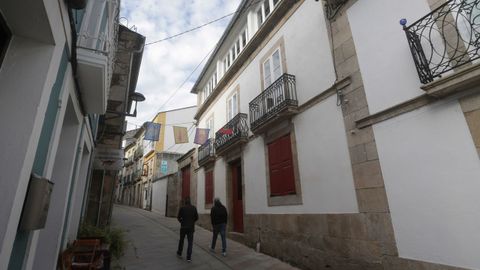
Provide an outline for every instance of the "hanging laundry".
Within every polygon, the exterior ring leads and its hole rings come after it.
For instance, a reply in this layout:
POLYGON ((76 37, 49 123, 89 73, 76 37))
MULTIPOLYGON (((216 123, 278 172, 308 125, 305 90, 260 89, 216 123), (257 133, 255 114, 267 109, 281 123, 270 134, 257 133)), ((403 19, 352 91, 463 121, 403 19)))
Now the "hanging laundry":
POLYGON ((189 142, 188 138, 187 129, 188 128, 184 127, 173 126, 174 136, 175 140, 175 144, 189 143, 187 142, 189 142))
POLYGON ((232 135, 233 133, 233 129, 229 128, 222 128, 218 131, 222 134, 227 135, 232 135))
POLYGON ((194 143, 197 144, 201 145, 205 144, 209 137, 209 133, 210 129, 202 128, 198 128, 197 127, 195 136, 194 141, 194 143))

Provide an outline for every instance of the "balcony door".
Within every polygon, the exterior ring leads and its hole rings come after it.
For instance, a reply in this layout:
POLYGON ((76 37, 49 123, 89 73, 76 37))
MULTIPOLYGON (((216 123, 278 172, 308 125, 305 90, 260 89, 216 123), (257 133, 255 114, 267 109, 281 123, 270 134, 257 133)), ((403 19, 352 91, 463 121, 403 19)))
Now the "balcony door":
POLYGON ((267 58, 263 63, 263 71, 264 89, 268 88, 271 84, 277 80, 283 73, 281 62, 281 55, 280 48, 277 48, 270 57, 267 58))

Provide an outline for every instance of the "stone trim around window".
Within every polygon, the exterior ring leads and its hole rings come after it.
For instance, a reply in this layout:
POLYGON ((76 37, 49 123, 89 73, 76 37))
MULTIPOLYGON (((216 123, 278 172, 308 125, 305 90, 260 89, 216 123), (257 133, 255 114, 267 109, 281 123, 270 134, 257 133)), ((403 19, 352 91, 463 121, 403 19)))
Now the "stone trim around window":
POLYGON ((301 188, 301 181, 299 172, 298 157, 296 142, 295 132, 293 123, 288 120, 282 122, 275 127, 269 130, 264 136, 264 143, 266 174, 267 196, 268 206, 300 205, 304 204, 303 203, 301 188), (270 187, 269 165, 268 154, 268 144, 281 137, 286 135, 290 133, 293 166, 294 168, 295 186, 295 190, 296 194, 280 196, 271 196, 270 187))
POLYGON ((260 80, 261 84, 260 93, 264 91, 265 90, 264 81, 263 63, 272 56, 275 51, 279 48, 280 48, 280 52, 282 69, 283 73, 288 73, 286 62, 285 45, 284 37, 282 35, 271 47, 260 59, 259 63, 260 75, 260 80))

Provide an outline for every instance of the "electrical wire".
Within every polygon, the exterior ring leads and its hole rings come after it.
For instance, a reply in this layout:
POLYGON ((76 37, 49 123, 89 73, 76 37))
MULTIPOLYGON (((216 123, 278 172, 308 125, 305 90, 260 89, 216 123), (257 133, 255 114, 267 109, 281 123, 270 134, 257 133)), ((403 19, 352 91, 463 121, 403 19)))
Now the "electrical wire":
MULTIPOLYGON (((217 45, 217 43, 203 58, 187 77, 180 85, 168 98, 156 111, 160 111, 181 89, 188 81, 190 78, 197 70, 208 57, 215 49, 217 45)), ((228 16, 230 16, 236 13, 237 13, 241 14, 247 10, 252 6, 256 4, 265 1, 263 0, 255 0, 257 1, 252 1, 249 5, 242 8, 232 13, 223 16, 215 20, 210 22, 210 23, 228 16)), ((184 33, 192 32, 188 30, 186 30, 188 31, 184 31, 184 33)), ((149 43, 145 45, 153 44, 153 42, 149 43)), ((150 118, 154 117, 157 113, 151 117, 148 118, 150 118)), ((198 27, 190 29, 190 30, 198 28, 198 27)), ((181 34, 177 34, 176 36, 180 35, 181 34)), ((209 23, 206 23, 207 26, 209 23)))
POLYGON ((237 13, 241 13, 245 10, 249 8, 250 6, 265 0, 259 0, 255 1, 252 1, 249 6, 246 7, 248 8, 241 9, 231 13, 222 16, 218 18, 198 26, 189 29, 171 36, 166 37, 162 39, 151 42, 145 44, 145 46, 156 44, 164 41, 172 39, 177 37, 194 31, 226 18, 231 16, 237 13))
POLYGON ((171 36, 169 36, 165 38, 151 42, 145 44, 145 46, 156 44, 164 41, 169 40, 182 35, 186 34, 204 27, 233 15, 238 12, 232 12, 216 19, 203 24, 187 30, 171 36))

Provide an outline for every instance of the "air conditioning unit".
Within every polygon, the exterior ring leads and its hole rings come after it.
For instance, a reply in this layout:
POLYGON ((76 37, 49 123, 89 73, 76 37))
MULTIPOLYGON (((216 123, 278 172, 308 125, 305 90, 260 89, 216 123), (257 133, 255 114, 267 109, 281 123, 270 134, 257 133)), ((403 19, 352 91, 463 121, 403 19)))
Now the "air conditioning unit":
POLYGON ((43 229, 45 225, 48 213, 51 195, 53 188, 54 183, 48 180, 49 179, 42 178, 36 175, 32 174, 30 181, 24 206, 19 229, 25 231, 43 229))

